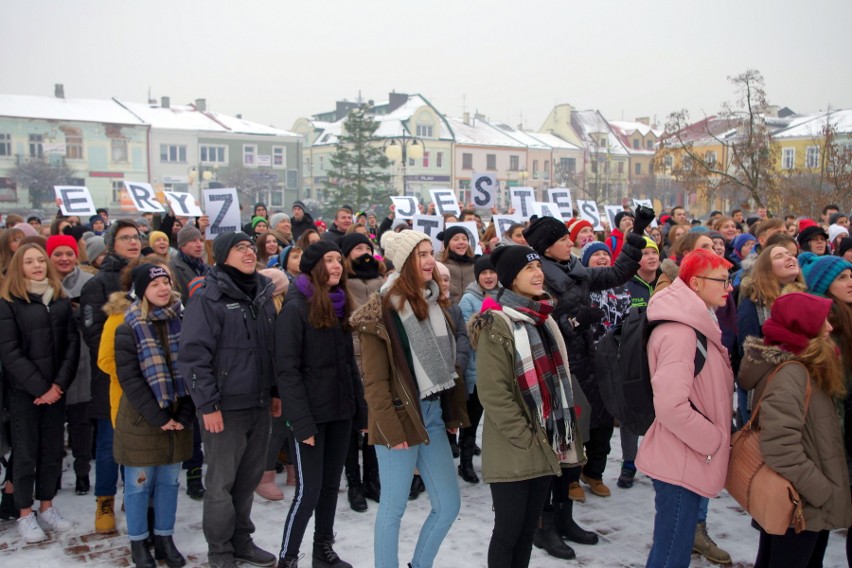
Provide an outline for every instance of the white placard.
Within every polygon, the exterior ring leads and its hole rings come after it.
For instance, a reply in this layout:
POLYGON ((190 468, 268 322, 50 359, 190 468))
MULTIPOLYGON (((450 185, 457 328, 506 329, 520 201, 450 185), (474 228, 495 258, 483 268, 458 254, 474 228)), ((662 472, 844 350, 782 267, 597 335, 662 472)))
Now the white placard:
POLYGON ((155 198, 156 194, 153 188, 150 184, 142 182, 124 181, 124 184, 129 196, 134 203, 137 210, 141 212, 163 213, 165 211, 161 204, 155 198))
POLYGON ((580 217, 590 222, 593 226, 593 230, 598 231, 604 230, 601 224, 601 218, 597 203, 593 201, 585 200, 577 200, 577 203, 580 217))
POLYGON ((194 196, 190 193, 167 191, 163 191, 175 216, 192 217, 199 217, 205 215, 194 196))
POLYGON ((624 211, 623 207, 619 206, 611 205, 605 205, 604 208, 611 230, 617 229, 618 228, 615 223, 615 216, 619 213, 624 211))
POLYGON ((571 193, 570 189, 562 187, 550 188, 548 190, 549 202, 557 204, 563 219, 571 219, 573 216, 573 208, 571 198, 571 193))
POLYGON ((60 208, 64 216, 71 216, 90 217, 97 214, 91 195, 87 187, 81 186, 54 186, 55 196, 60 202, 60 208))
POLYGON ((435 209, 438 214, 442 215, 446 213, 453 213, 457 216, 459 216, 461 211, 454 190, 445 188, 438 188, 436 189, 430 189, 429 192, 432 200, 435 205, 435 209))
MULTIPOLYGON (((632 201, 635 208, 638 205, 642 205, 653 209, 653 202, 649 199, 638 199, 634 198, 632 201)), ((656 218, 651 222, 650 227, 657 227, 658 225, 656 218)))
POLYGON ((545 216, 552 217, 564 222, 563 218, 556 203, 546 202, 534 202, 534 206, 535 214, 541 217, 545 216))
POLYGON ((395 217, 404 220, 409 220, 419 213, 418 203, 416 198, 412 196, 392 196, 391 199, 395 209, 395 217))
POLYGON ((211 221, 206 230, 205 236, 207 240, 213 239, 219 234, 231 231, 235 232, 240 231, 240 214, 237 190, 233 188, 216 188, 203 190, 203 196, 204 208, 211 221))
POLYGON ((466 230, 471 247, 476 255, 482 255, 482 250, 479 241, 478 229, 476 223, 471 221, 465 222, 447 223, 444 230, 448 229, 451 227, 458 226, 462 227, 466 230))
POLYGON ((523 224, 525 220, 518 215, 493 215, 490 221, 495 225, 496 235, 502 239, 505 232, 512 225, 518 223, 523 224))
POLYGON ((423 215, 419 214, 414 216, 412 224, 413 230, 422 232, 426 234, 431 238, 434 252, 441 251, 442 244, 441 240, 436 237, 444 229, 444 220, 442 216, 438 215, 423 215))
POLYGON ((271 167, 272 163, 272 155, 257 155, 257 166, 262 167, 271 167))
POLYGON ((471 179, 471 188, 472 202, 475 209, 485 209, 489 210, 496 205, 497 181, 496 174, 490 173, 474 173, 471 179))
POLYGON ((525 219, 529 219, 535 212, 534 208, 535 198, 535 192, 533 187, 515 187, 510 189, 511 201, 511 205, 515 210, 515 214, 519 215, 525 219))

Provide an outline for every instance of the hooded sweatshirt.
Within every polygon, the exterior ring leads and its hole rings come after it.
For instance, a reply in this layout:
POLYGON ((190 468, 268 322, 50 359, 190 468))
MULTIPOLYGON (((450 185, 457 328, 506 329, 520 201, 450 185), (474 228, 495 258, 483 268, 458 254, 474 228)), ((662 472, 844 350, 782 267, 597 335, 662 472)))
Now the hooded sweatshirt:
MULTIPOLYGON (((495 289, 486 292, 475 280, 467 286, 458 306, 465 322, 470 322, 475 315, 479 314, 486 295, 492 298, 496 296, 501 287, 499 283, 495 289)), ((472 394, 476 383, 476 350, 471 349, 468 364, 465 371, 464 377, 468 394, 472 394)))
POLYGON ((636 466, 651 478, 683 487, 705 497, 715 497, 724 486, 728 464, 734 378, 727 353, 722 343, 720 327, 704 303, 679 277, 669 286, 652 297, 647 311, 648 321, 672 320, 655 327, 648 342, 648 355, 656 418, 647 432, 637 455, 636 466), (697 342, 695 329, 705 335, 708 343, 706 361, 700 374, 694 378, 694 358, 697 342))

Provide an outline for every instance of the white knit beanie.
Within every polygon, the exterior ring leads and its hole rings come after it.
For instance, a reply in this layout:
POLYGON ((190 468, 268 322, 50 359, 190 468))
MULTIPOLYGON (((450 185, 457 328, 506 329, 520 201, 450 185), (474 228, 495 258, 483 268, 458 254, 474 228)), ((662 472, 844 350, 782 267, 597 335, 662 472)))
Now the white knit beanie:
POLYGON ((829 238, 829 242, 833 243, 834 241, 839 235, 844 234, 849 235, 849 231, 845 227, 835 224, 830 225, 828 230, 829 238))
POLYGON ((430 237, 424 233, 412 230, 403 230, 399 232, 386 231, 381 238, 381 244, 384 251, 384 255, 393 263, 397 271, 401 271, 405 262, 421 241, 431 241, 430 237))

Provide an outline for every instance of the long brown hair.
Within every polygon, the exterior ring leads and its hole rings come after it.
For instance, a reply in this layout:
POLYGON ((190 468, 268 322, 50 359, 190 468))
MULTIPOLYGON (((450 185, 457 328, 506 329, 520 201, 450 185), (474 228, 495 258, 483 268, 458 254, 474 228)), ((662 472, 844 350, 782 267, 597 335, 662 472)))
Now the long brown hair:
POLYGON ((841 350, 841 356, 844 367, 852 373, 852 306, 834 296, 829 290, 825 295, 834 302, 827 318, 833 329, 832 335, 839 346, 841 350))
POLYGON ((260 267, 259 269, 265 268, 271 256, 266 251, 266 243, 270 238, 273 239, 278 240, 275 234, 268 232, 262 234, 256 239, 255 244, 257 248, 257 261, 260 267))
POLYGON ((815 382, 819 388, 832 397, 842 397, 847 393, 841 368, 840 359, 837 354, 836 345, 829 337, 818 337, 810 340, 806 348, 796 357, 807 369, 810 376, 815 382))
POLYGON ((352 305, 351 296, 346 292, 347 278, 347 270, 343 268, 338 286, 345 292, 344 316, 340 321, 335 314, 329 293, 332 288, 328 285, 329 273, 325 266, 325 262, 322 258, 306 275, 309 279, 314 291, 312 296, 308 300, 309 311, 308 316, 308 321, 311 326, 320 329, 328 329, 333 328, 340 324, 345 330, 349 330, 349 317, 352 311, 352 305))
MULTIPOLYGON (((383 310, 393 309, 398 311, 402 309, 406 301, 417 318, 420 322, 428 317, 428 304, 423 296, 422 292, 425 285, 420 270, 417 254, 422 243, 430 241, 425 240, 420 242, 409 255, 399 272, 399 277, 395 280, 390 289, 382 298, 383 310)), ((448 308, 451 301, 440 294, 437 303, 443 308, 448 308)), ((433 270, 432 279, 440 291, 440 277, 437 270, 433 270)))
POLYGON ((51 263, 45 249, 34 243, 29 243, 20 246, 12 258, 0 289, 0 297, 11 302, 14 298, 18 298, 28 303, 30 302, 26 281, 23 271, 23 257, 28 250, 36 250, 43 255, 47 268, 47 279, 53 290, 53 298, 60 298, 66 296, 62 287, 61 281, 51 263))
MULTIPOLYGON (((770 308, 774 302, 782 293, 782 286, 772 271, 772 261, 771 254, 773 249, 779 247, 786 249, 785 245, 776 245, 771 247, 767 247, 760 253, 755 261, 750 274, 743 282, 742 290, 754 303, 762 303, 766 308, 770 308)), ((793 283, 804 287, 804 281, 800 270, 793 283)))
POLYGON ((14 254, 11 250, 11 242, 17 238, 21 241, 26 235, 21 229, 11 228, 0 233, 0 272, 6 272, 10 264, 14 254))

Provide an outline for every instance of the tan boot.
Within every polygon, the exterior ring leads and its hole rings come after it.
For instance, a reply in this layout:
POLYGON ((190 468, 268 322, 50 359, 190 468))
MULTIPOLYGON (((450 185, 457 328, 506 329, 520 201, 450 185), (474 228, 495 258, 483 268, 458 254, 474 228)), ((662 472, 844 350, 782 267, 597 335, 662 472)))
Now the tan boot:
POLYGON ((569 486, 569 497, 572 501, 585 502, 585 492, 579 482, 571 482, 569 486))
POLYGON ((693 546, 693 551, 701 555, 711 562, 724 565, 733 563, 729 553, 728 553, 717 546, 717 545, 709 536, 707 531, 706 522, 699 522, 696 527, 693 546))
POLYGON ((116 528, 114 506, 114 496, 99 496, 97 500, 95 524, 95 532, 101 534, 108 534, 116 532, 116 528))
POLYGON ((275 470, 264 471, 262 479, 255 491, 262 498, 273 501, 283 500, 284 496, 283 492, 279 489, 275 483, 275 470))
POLYGON ((611 490, 604 484, 602 480, 594 479, 581 474, 581 480, 589 486, 592 493, 597 496, 602 497, 611 497, 611 490))

